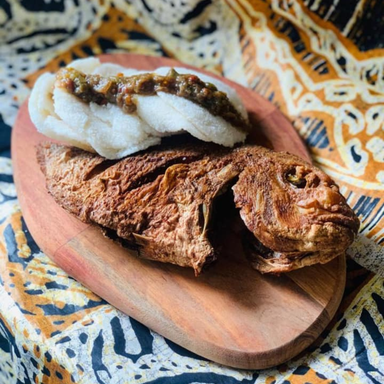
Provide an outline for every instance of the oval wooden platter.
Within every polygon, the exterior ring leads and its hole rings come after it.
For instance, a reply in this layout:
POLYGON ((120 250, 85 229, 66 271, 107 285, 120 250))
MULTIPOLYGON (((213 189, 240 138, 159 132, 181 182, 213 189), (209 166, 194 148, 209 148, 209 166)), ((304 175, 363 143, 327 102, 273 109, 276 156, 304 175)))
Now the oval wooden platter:
MULTIPOLYGON (((105 238, 97 228, 80 222, 58 206, 46 191, 44 178, 36 161, 35 144, 48 139, 38 133, 30 120, 26 103, 22 106, 13 130, 12 151, 15 181, 19 200, 26 223, 35 240, 42 250, 65 271, 108 302, 160 334, 185 348, 213 361, 237 368, 260 369, 277 365, 286 361, 302 351, 316 339, 334 315, 343 294, 346 273, 345 258, 340 256, 327 264, 308 267, 279 276, 263 275, 251 268, 244 255, 235 230, 223 239, 223 251, 218 262, 200 277, 195 278, 192 270, 139 259, 136 255, 105 238)), ((248 110, 255 127, 252 139, 261 144, 271 144, 275 150, 286 150, 309 160, 305 146, 287 119, 269 102, 254 92, 230 81, 221 79, 237 90, 248 110)), ((101 55, 101 60, 139 69, 150 70, 160 66, 188 66, 170 59, 127 54, 101 55)))

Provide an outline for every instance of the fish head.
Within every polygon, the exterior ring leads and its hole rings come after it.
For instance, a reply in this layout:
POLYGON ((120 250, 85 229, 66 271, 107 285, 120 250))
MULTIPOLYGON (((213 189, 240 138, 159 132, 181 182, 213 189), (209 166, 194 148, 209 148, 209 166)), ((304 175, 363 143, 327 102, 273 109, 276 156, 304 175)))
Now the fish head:
POLYGON ((353 211, 348 205, 335 182, 326 174, 318 168, 296 156, 287 153, 266 151, 262 155, 254 158, 239 176, 239 180, 233 188, 236 206, 240 209, 240 214, 245 224, 261 245, 273 253, 274 257, 282 253, 296 257, 301 254, 312 254, 320 252, 324 254, 341 254, 353 241, 359 228, 359 221, 353 211))

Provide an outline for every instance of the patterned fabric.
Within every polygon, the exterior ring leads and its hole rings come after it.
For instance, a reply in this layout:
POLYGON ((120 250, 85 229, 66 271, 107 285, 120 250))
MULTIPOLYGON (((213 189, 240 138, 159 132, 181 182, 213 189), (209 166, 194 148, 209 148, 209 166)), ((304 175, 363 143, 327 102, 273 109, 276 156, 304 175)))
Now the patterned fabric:
POLYGON ((218 1, 206 0, 130 0, 1 0, 0 6, 0 246, 0 383, 226 383, 384 383, 384 250, 384 37, 384 3, 378 0, 287 0, 283 1, 239 0, 218 1), (128 52, 170 56, 224 75, 255 90, 275 104, 292 122, 309 147, 315 163, 337 180, 343 193, 362 221, 360 236, 349 252, 346 292, 337 314, 317 342, 296 358, 279 367, 255 372, 232 369, 210 362, 183 349, 120 312, 69 277, 43 254, 31 237, 21 215, 13 182, 9 146, 11 129, 19 107, 26 99, 38 75, 47 70, 54 71, 76 58, 96 55, 103 52, 128 52))

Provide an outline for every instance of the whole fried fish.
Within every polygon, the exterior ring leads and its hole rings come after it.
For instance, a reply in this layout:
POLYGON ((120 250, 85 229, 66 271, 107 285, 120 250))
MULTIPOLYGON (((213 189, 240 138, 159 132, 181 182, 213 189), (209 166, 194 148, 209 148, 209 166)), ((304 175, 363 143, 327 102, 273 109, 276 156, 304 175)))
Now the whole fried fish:
POLYGON ((185 267, 192 267, 197 275, 218 256, 209 236, 212 227, 214 203, 220 195, 232 190, 235 204, 246 227, 244 243, 253 267, 264 273, 280 273, 317 263, 324 263, 343 253, 353 241, 359 227, 359 222, 332 179, 319 169, 291 154, 275 152, 255 145, 246 145, 233 149, 226 148, 212 144, 190 142, 179 144, 172 140, 167 145, 130 156, 118 161, 112 161, 80 149, 49 143, 41 144, 37 150, 38 161, 45 176, 48 190, 58 204, 84 222, 98 224, 107 235, 136 250, 143 258, 176 264, 185 267))

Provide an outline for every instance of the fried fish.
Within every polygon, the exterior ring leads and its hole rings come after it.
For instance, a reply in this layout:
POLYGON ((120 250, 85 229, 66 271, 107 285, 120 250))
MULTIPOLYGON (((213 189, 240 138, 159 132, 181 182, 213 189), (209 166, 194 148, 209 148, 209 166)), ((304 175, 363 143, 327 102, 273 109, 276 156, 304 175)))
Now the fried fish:
POLYGON ((106 235, 118 240, 125 246, 135 249, 140 257, 193 268, 196 276, 219 256, 210 239, 210 232, 213 226, 215 202, 221 194, 232 192, 234 202, 246 229, 243 242, 253 267, 263 273, 277 273, 286 272, 308 265, 327 262, 344 252, 353 241, 359 227, 359 221, 332 179, 319 169, 291 154, 273 151, 254 145, 247 145, 231 149, 212 144, 197 142, 179 143, 173 139, 167 144, 113 162, 95 154, 71 147, 49 143, 41 144, 37 149, 37 159, 46 178, 47 189, 58 204, 84 222, 96 224, 101 227, 106 235))

